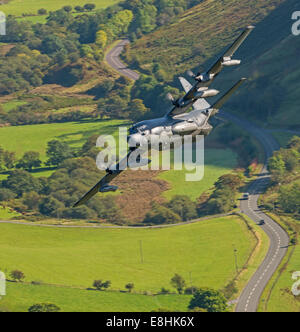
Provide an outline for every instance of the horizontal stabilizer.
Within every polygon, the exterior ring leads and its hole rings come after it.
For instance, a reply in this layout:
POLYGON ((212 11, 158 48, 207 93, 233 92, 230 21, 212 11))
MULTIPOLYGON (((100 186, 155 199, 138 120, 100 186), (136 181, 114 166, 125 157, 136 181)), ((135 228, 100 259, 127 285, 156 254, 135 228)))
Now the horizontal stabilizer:
POLYGON ((212 106, 203 98, 199 99, 193 104, 193 109, 196 111, 202 111, 210 108, 212 106))
POLYGON ((185 92, 188 93, 193 87, 185 78, 181 77, 179 77, 179 80, 185 92))
POLYGON ((225 104, 238 88, 248 79, 245 78, 243 78, 235 84, 228 92, 224 95, 213 105, 212 106, 213 109, 218 110, 225 104))

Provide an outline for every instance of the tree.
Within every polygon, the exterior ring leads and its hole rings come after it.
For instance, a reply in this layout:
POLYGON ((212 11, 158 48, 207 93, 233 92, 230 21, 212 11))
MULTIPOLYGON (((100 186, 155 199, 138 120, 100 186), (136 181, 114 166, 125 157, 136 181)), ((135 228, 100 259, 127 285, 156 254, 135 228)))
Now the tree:
POLYGON ((16 161, 16 156, 15 152, 5 151, 4 150, 3 156, 3 160, 4 164, 7 169, 13 169, 16 161))
POLYGON ((72 6, 65 6, 64 5, 63 10, 69 13, 72 12, 72 8, 73 10, 72 6))
POLYGON ((75 8, 74 8, 76 12, 83 12, 84 10, 84 8, 80 6, 75 6, 75 8))
POLYGON ((93 284, 93 287, 100 291, 104 289, 108 289, 111 285, 111 281, 108 281, 102 282, 102 280, 95 280, 93 284))
POLYGON ((39 209, 41 213, 45 215, 54 217, 58 217, 57 213, 58 213, 59 210, 64 208, 65 207, 64 204, 59 201, 53 197, 49 196, 44 198, 39 206, 39 209))
POLYGON ((176 195, 167 205, 167 207, 177 214, 185 221, 194 219, 198 217, 196 203, 191 200, 188 196, 180 195, 176 195))
POLYGON ((107 33, 105 31, 101 30, 99 30, 96 34, 96 44, 102 49, 104 49, 107 43, 107 33))
POLYGON ((221 292, 211 289, 207 288, 203 288, 196 291, 189 305, 189 309, 192 310, 196 308, 200 308, 208 311, 209 312, 225 312, 227 308, 227 301, 225 297, 221 292))
POLYGON ((23 281, 25 278, 25 276, 23 272, 18 270, 15 270, 11 272, 10 275, 10 276, 14 281, 19 282, 23 281))
POLYGON ((144 223, 155 224, 168 224, 177 223, 181 221, 179 215, 175 213, 166 207, 158 205, 154 205, 151 211, 146 214, 144 221, 144 223))
POLYGON ((62 310, 59 307, 54 304, 44 303, 39 303, 41 304, 36 304, 32 306, 28 309, 28 312, 33 313, 39 312, 43 313, 54 312, 59 312, 62 310))
POLYGON ((53 165, 53 166, 57 166, 63 162, 65 160, 72 157, 73 155, 70 148, 68 144, 64 142, 56 140, 55 140, 48 142, 47 151, 47 155, 49 159, 48 160, 46 164, 50 166, 53 165))
POLYGON ((96 5, 91 3, 88 3, 84 5, 84 9, 88 11, 91 11, 95 9, 96 7, 96 5))
POLYGON ((37 209, 40 203, 41 197, 38 193, 34 192, 33 192, 24 193, 24 194, 22 198, 23 202, 30 210, 34 210, 37 209))
POLYGON ((16 166, 18 168, 22 168, 26 170, 30 171, 34 168, 40 167, 42 163, 40 159, 40 155, 38 152, 30 151, 28 152, 27 152, 23 155, 22 159, 20 159, 16 166))
POLYGON ((39 179, 38 179, 34 177, 29 173, 23 170, 18 170, 11 172, 7 179, 2 182, 2 186, 9 189, 19 196, 20 197, 23 193, 32 191, 39 192, 42 190, 42 185, 39 179))
POLYGON ((38 15, 46 15, 47 14, 47 10, 43 8, 42 8, 38 10, 38 15))
POLYGON ((129 291, 127 292, 131 293, 134 288, 134 284, 133 283, 129 283, 124 287, 129 291))
POLYGON ((8 201, 15 198, 16 196, 16 194, 12 191, 10 189, 4 188, 0 188, 0 202, 7 201, 8 201))
POLYGON ((230 189, 236 191, 242 184, 242 180, 240 176, 235 174, 226 174, 222 176, 221 176, 215 184, 215 187, 218 189, 222 189, 225 187, 230 187, 230 189))
POLYGON ((132 99, 128 105, 128 108, 130 119, 134 120, 132 121, 137 121, 144 117, 145 115, 149 110, 147 107, 146 109, 146 107, 141 99, 132 99))
POLYGON ((186 283, 182 276, 181 276, 177 274, 175 274, 173 278, 171 280, 171 285, 177 290, 179 294, 182 294, 186 285, 186 283))
POLYGON ((295 184, 287 186, 280 188, 279 195, 279 200, 282 210, 288 213, 299 213, 300 211, 300 204, 299 206, 300 198, 300 185, 296 183, 295 184))

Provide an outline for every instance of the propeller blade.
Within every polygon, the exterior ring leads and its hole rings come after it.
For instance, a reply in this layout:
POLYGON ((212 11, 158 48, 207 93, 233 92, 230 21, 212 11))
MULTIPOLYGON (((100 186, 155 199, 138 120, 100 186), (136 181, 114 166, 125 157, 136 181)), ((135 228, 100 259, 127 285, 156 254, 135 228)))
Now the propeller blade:
POLYGON ((191 71, 193 70, 189 70, 186 72, 189 77, 195 78, 197 76, 191 71))
POLYGON ((166 96, 167 100, 172 101, 170 102, 174 102, 175 99, 174 98, 172 94, 170 93, 169 92, 166 96))

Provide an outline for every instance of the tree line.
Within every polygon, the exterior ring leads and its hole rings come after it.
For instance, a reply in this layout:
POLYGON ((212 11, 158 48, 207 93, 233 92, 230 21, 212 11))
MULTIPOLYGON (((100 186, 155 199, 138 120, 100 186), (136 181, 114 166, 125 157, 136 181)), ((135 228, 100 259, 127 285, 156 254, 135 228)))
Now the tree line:
POLYGON ((286 148, 283 148, 275 152, 271 158, 269 159, 268 168, 271 174, 272 185, 268 192, 272 195, 264 201, 265 207, 273 211, 276 209, 276 211, 292 214, 297 219, 299 219, 300 213, 300 188, 299 175, 298 175, 300 168, 300 137, 296 136, 291 139, 286 148))

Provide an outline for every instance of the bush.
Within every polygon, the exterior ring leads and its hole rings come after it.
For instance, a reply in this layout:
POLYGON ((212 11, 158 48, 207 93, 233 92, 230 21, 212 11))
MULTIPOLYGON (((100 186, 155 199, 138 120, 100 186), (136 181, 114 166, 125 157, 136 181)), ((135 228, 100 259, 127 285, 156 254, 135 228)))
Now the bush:
POLYGON ((15 198, 16 196, 16 194, 12 191, 10 189, 4 188, 0 188, 0 199, 1 203, 3 201, 7 201, 15 198))
POLYGON ((129 283, 124 287, 129 291, 127 292, 131 293, 134 288, 134 284, 133 283, 129 283))
POLYGON ((177 290, 179 294, 182 294, 184 289, 186 285, 186 283, 182 276, 181 276, 177 274, 175 274, 173 278, 171 280, 171 285, 177 290))
POLYGON ((85 4, 84 7, 85 10, 90 11, 94 10, 96 7, 96 5, 91 3, 87 3, 89 4, 85 4))
POLYGON ((163 287, 162 289, 161 287, 161 290, 159 294, 164 295, 170 294, 171 293, 170 290, 167 289, 163 287))
POLYGON ((108 289, 111 285, 111 281, 108 281, 102 282, 102 280, 95 280, 93 284, 93 287, 100 291, 106 289, 108 289))
POLYGON ((15 270, 11 272, 10 275, 10 276, 14 281, 19 282, 23 281, 25 279, 25 275, 22 271, 16 270, 15 270))
POLYGON ((41 304, 36 304, 32 306, 28 309, 28 312, 32 313, 37 312, 43 312, 41 313, 50 312, 59 312, 62 310, 59 307, 54 304, 44 303, 39 303, 41 304))
POLYGON ((169 209, 163 206, 158 205, 154 205, 153 209, 149 212, 147 214, 144 220, 144 223, 155 224, 167 224, 178 223, 182 220, 181 219, 178 214, 175 213, 169 209))
POLYGON ((47 14, 47 10, 43 8, 42 8, 38 10, 38 15, 46 15, 47 14))
POLYGON ((184 293, 187 295, 192 295, 196 293, 196 292, 200 289, 195 286, 191 286, 191 287, 186 288, 184 293))
POLYGON ((227 300, 224 295, 220 292, 212 289, 207 288, 203 288, 198 290, 197 291, 193 297, 189 305, 189 309, 192 310, 196 308, 200 308, 208 311, 209 312, 225 312, 227 309, 227 300))

